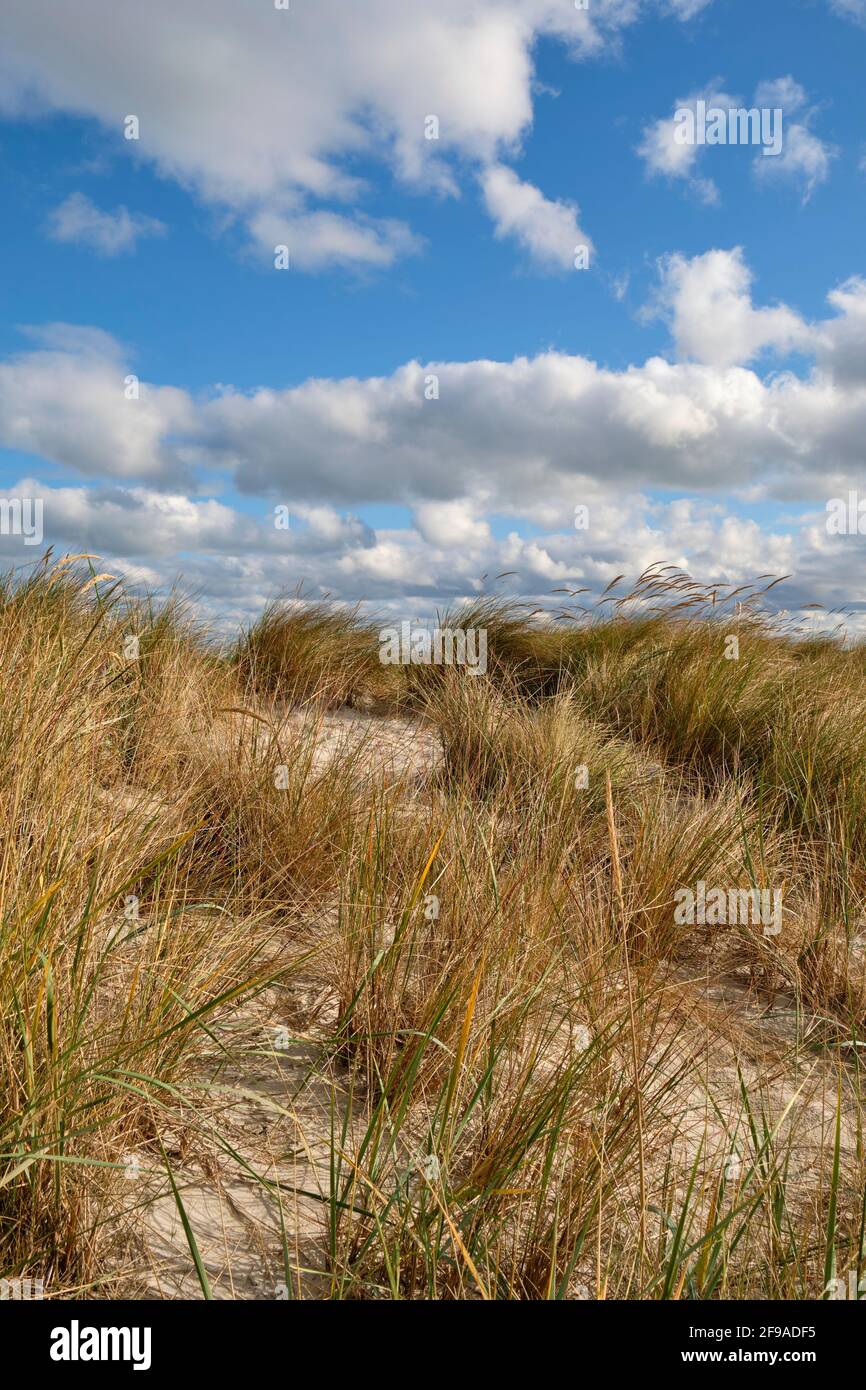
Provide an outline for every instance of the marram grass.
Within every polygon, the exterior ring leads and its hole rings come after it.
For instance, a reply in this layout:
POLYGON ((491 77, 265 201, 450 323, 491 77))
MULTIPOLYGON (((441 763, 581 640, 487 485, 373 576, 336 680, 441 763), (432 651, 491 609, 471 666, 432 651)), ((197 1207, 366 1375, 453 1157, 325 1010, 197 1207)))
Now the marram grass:
POLYGON ((761 615, 761 587, 735 594, 659 568, 588 615, 568 593, 562 609, 542 616, 493 599, 446 616, 448 625, 485 629, 490 662, 484 676, 441 667, 382 668, 374 624, 334 605, 276 604, 226 653, 193 621, 181 601, 139 602, 86 561, 48 561, 30 578, 0 584, 0 1067, 0 1278, 42 1280, 49 1297, 112 1297, 130 1290, 127 1240, 141 1199, 122 1171, 130 1153, 151 1154, 178 1209, 200 1295, 214 1293, 178 1166, 166 1137, 182 1113, 231 1160, 243 1164, 200 1077, 201 1053, 215 1046, 228 1056, 238 1010, 297 979, 311 1076, 331 1097, 317 1139, 328 1154, 314 1251, 301 1254, 292 1230, 294 1196, 263 1169, 255 1175, 278 1218, 283 1287, 289 1296, 347 1299, 819 1299, 866 1273, 861 1074, 866 1012, 866 746, 866 661, 860 649, 778 630, 761 615), (783 929, 771 935, 749 921, 677 925, 674 895, 697 882, 784 893, 783 929), (424 728, 439 756, 395 771, 376 756, 378 720, 399 731, 424 728), (324 719, 344 704, 369 710, 369 737, 320 753, 324 719))

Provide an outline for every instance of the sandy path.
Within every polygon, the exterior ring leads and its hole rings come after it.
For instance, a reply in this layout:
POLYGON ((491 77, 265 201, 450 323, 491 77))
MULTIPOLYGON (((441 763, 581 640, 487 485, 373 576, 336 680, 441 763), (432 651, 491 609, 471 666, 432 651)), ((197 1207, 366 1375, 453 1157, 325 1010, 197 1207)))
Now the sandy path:
MULTIPOLYGON (((292 1037, 283 1025, 268 1022, 267 1009, 257 1003, 240 1009, 215 1035, 231 1054, 229 1061, 217 1048, 202 1062, 201 1120, 191 1112, 161 1136, 215 1298, 266 1300, 323 1296, 327 1289, 323 1258, 330 1177, 330 1135, 332 1104, 339 1124, 347 1109, 338 1074, 330 1070, 317 1044, 292 1037), (287 1280, 284 1248, 294 1274, 287 1280)), ((130 1177, 141 1184, 141 1202, 134 1242, 138 1297, 195 1299, 203 1297, 176 1201, 156 1156, 150 1151, 132 1156, 130 1177)))
MULTIPOLYGON (((273 990, 237 1010, 213 1032, 217 1041, 198 1066, 197 1106, 160 1134, 215 1298, 262 1300, 328 1296, 325 1263, 332 1119, 341 1128, 347 1104, 339 1071, 331 1067, 314 1038, 303 1038, 285 1019, 308 1011, 289 1006, 283 993, 273 990), (287 1279, 285 1250, 293 1275, 287 1279)), ((128 1178, 139 1186, 122 1192, 123 1205, 135 1210, 124 1222, 134 1297, 196 1299, 204 1297, 177 1205, 157 1149, 127 1154, 128 1178)), ((440 757, 437 733, 413 721, 379 717, 349 708, 314 716, 304 711, 279 711, 274 730, 301 729, 313 718, 316 726, 314 773, 340 754, 356 753, 355 765, 386 781, 423 779, 440 757)), ((231 723, 218 732, 219 747, 227 750, 235 728, 247 734, 248 725, 231 723)), ((290 987, 298 1006, 304 1001, 304 982, 296 979, 290 987)), ((111 796, 115 807, 123 802, 117 790, 111 796)))
MULTIPOLYGON (((424 776, 434 768, 441 758, 441 745, 437 731, 416 721, 391 717, 378 717, 349 707, 320 715, 317 721, 316 748, 313 760, 313 770, 318 771, 338 755, 357 754, 361 765, 377 776, 383 773, 389 778, 424 776)), ((300 729, 311 716, 295 710, 287 716, 285 722, 288 727, 300 729)))

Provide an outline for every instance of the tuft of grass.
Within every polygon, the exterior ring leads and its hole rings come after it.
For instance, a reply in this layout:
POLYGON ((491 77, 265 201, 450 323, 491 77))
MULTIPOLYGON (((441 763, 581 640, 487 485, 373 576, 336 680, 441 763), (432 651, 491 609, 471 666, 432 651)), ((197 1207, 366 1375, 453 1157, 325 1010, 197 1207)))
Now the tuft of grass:
POLYGON ((255 695, 276 698, 290 705, 321 704, 329 708, 347 704, 372 691, 388 694, 387 678, 378 659, 374 624, 361 619, 357 609, 323 601, 314 602, 300 598, 277 600, 267 606, 259 618, 243 634, 234 648, 233 659, 241 678, 255 695))

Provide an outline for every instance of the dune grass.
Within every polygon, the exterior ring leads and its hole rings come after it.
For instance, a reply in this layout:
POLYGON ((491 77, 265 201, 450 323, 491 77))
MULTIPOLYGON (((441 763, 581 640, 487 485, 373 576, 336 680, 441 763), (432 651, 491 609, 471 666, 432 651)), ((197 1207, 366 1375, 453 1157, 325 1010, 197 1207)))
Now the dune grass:
MULTIPOLYGON (((113 1234, 135 1195, 119 1176, 127 1154, 145 1149, 170 1165, 162 1139, 178 1106, 206 1107, 196 1070, 203 1039, 267 984, 299 975, 317 1004, 295 1023, 316 1046, 332 1102, 317 1284, 333 1299, 816 1298, 864 1264, 866 1166, 860 1106, 866 987, 863 730, 864 651, 780 631, 760 610, 761 589, 731 594, 658 569, 590 615, 570 604, 546 616, 491 599, 443 618, 443 625, 485 628, 491 661, 484 677, 453 667, 382 668, 373 624, 331 604, 275 603, 226 653, 179 601, 138 601, 80 557, 0 583, 0 769, 4 794, 0 807, 0 1278, 41 1277, 57 1297, 121 1289, 113 1234), (432 768, 387 775, 357 742, 319 756, 322 719, 344 703, 396 710, 430 732, 440 752, 432 768), (778 934, 751 922, 677 923, 676 894, 701 882, 734 890, 783 890, 784 913, 778 934)), ((286 1284, 303 1289, 287 1248, 286 1284)), ((191 1262, 205 1274, 191 1226, 191 1262)))

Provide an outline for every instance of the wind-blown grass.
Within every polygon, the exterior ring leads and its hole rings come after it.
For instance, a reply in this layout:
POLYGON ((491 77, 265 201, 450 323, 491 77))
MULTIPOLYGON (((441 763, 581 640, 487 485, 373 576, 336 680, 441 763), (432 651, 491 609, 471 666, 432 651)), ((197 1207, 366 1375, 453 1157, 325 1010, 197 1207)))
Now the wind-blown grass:
MULTIPOLYGON (((133 1197, 117 1173, 132 1149, 164 1156, 202 1291, 212 1289, 163 1132, 176 1106, 205 1107, 195 1076, 201 1041, 269 981, 301 971, 315 1004, 298 1021, 333 1094, 328 1188, 321 1203, 320 1273, 331 1298, 815 1298, 865 1264, 860 1064, 866 1011, 866 941, 863 937, 866 657, 831 639, 799 641, 761 613, 758 590, 731 594, 658 569, 597 611, 537 614, 488 598, 446 617, 442 625, 485 628, 490 660, 486 676, 434 666, 382 669, 373 625, 330 605, 274 604, 226 655, 177 600, 139 603, 79 559, 0 584, 0 773, 5 794, 0 805, 0 1275, 43 1277, 56 1293, 113 1288, 111 1232, 133 1197), (322 719, 336 706, 385 703, 429 730, 440 751, 434 767, 387 774, 355 743, 321 756, 322 719), (675 893, 701 880, 733 889, 784 888, 783 931, 769 936, 750 923, 683 927, 673 919, 675 893)), ((279 1204, 287 1285, 299 1286, 280 1193, 263 1175, 262 1192, 279 1204)))

